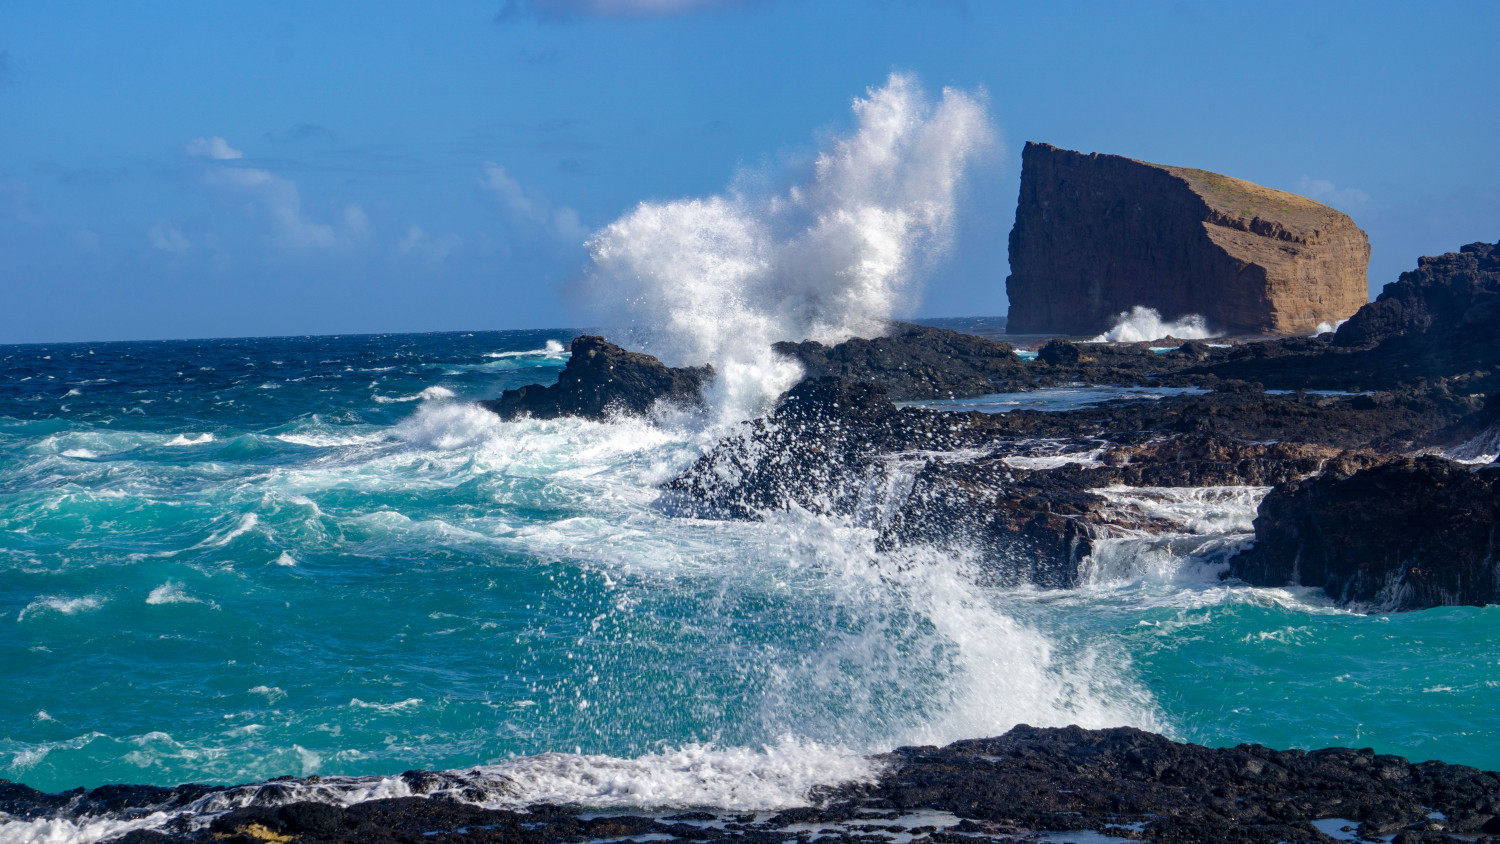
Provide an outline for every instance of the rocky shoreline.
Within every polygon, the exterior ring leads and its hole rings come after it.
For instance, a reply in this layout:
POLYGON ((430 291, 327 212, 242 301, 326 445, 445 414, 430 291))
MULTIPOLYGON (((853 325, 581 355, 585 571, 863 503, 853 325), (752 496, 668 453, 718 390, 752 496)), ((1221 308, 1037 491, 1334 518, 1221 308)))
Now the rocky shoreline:
POLYGON ((943 747, 903 747, 875 758, 878 772, 871 781, 815 788, 805 808, 752 812, 679 807, 651 812, 536 805, 520 809, 485 808, 478 804, 500 797, 466 782, 461 772, 410 771, 397 778, 410 796, 353 802, 296 799, 323 781, 286 779, 231 789, 203 786, 168 788, 113 786, 48 795, 10 783, 0 784, 0 810, 17 819, 100 816, 147 818, 160 811, 165 822, 112 839, 123 844, 312 842, 506 842, 510 844, 581 844, 585 842, 742 841, 764 844, 985 844, 989 842, 1222 841, 1264 844, 1337 841, 1492 842, 1500 835, 1500 773, 1435 762, 1417 763, 1365 749, 1275 750, 1252 744, 1220 749, 1180 743, 1137 729, 1034 728, 1022 725, 999 737, 962 741, 943 747), (224 803, 217 812, 178 814, 216 796, 224 803))
MULTIPOLYGON (((1261 490, 1251 545, 1223 549, 1226 575, 1254 585, 1315 587, 1345 606, 1386 611, 1500 602, 1500 467, 1500 245, 1478 244, 1419 264, 1332 334, 1221 346, 1198 342, 1108 345, 1051 340, 1026 361, 1009 344, 930 327, 895 325, 885 336, 828 346, 808 342, 779 344, 808 374, 767 415, 740 426, 662 486, 661 508, 673 515, 715 519, 757 519, 789 507, 845 517, 876 530, 881 547, 948 546, 979 554, 986 579, 1054 588, 1077 587, 1099 542, 1115 536, 1169 534, 1175 526, 1148 511, 1121 505, 1117 490, 1261 490), (936 408, 928 402, 1073 385, 1152 388, 1151 398, 1125 396, 1067 410, 990 413, 936 408)), ((1500 841, 1500 774, 1337 747, 1314 751, 1199 747, 1133 729, 1017 728, 999 737, 896 750, 880 757, 874 780, 814 790, 808 807, 775 812, 587 810, 543 804, 502 810, 504 784, 478 780, 479 772, 408 772, 390 780, 404 796, 349 799, 342 778, 282 780, 245 786, 112 786, 50 794, 0 780, 0 812, 13 822, 106 818, 123 825, 101 839, 128 842, 510 842, 517 844, 743 840, 764 843, 967 844, 1006 841, 1307 842, 1311 841, 1500 841)), ((698 404, 714 373, 709 367, 673 368, 594 336, 581 336, 558 384, 523 387, 483 405, 504 417, 651 415, 662 405, 698 404)))
MULTIPOLYGON (((1494 471, 1472 465, 1495 459, 1482 446, 1500 435, 1500 244, 1470 244, 1457 253, 1424 259, 1334 333, 1219 346, 1191 340, 1177 345, 1076 343, 1054 338, 1025 361, 1006 343, 937 328, 898 324, 883 336, 837 344, 781 343, 775 349, 801 363, 806 375, 771 411, 728 436, 662 488, 667 511, 696 518, 755 519, 792 507, 847 517, 879 531, 881 546, 933 545, 979 551, 987 579, 1062 589, 1078 585, 1096 542, 1116 535, 1170 531, 1147 513, 1122 511, 1104 493, 1111 488, 1271 487, 1256 518, 1254 547, 1229 558, 1227 574, 1256 586, 1316 586, 1344 605, 1389 611, 1496 602, 1500 584, 1495 530, 1500 518, 1494 471), (1122 398, 1070 411, 965 412, 899 403, 1076 385, 1163 389, 1153 400, 1122 398)), ((565 386, 599 379, 597 358, 636 364, 643 376, 613 368, 602 375, 621 394, 614 412, 641 413, 659 401, 691 404, 698 396, 681 385, 712 376, 703 370, 669 370, 653 358, 622 351, 599 338, 583 337, 551 398, 547 411, 598 417, 600 387, 570 394, 565 386)), ((491 407, 505 415, 519 410, 539 387, 510 391, 491 407)))

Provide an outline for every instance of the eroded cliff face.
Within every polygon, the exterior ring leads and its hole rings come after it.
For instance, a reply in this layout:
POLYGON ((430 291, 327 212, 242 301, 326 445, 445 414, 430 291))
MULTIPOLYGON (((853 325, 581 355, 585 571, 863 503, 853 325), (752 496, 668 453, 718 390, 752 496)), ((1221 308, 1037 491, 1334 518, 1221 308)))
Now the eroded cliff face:
POLYGON ((1157 165, 1113 155, 1080 153, 1029 142, 1023 152, 1022 182, 1016 222, 1010 236, 1009 329, 1012 333, 1096 334, 1109 329, 1119 314, 1139 305, 1155 308, 1168 320, 1200 313, 1214 329, 1232 333, 1307 334, 1321 323, 1347 319, 1368 300, 1366 273, 1370 252, 1367 236, 1346 215, 1303 197, 1202 170, 1157 165))

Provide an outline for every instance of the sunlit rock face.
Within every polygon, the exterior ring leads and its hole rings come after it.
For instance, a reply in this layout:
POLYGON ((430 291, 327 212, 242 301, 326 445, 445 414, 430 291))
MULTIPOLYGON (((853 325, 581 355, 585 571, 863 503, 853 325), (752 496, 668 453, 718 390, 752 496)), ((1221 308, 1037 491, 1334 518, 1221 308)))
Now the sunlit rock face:
POLYGON ((1368 238, 1347 215, 1306 198, 1204 170, 1158 165, 1112 155, 1081 153, 1029 142, 1023 152, 1022 182, 1016 222, 1010 236, 1009 329, 1012 333, 1099 334, 1137 305, 1152 308, 1170 321, 1198 313, 1214 331, 1242 334, 1311 334, 1321 324, 1347 319, 1367 301, 1368 238))

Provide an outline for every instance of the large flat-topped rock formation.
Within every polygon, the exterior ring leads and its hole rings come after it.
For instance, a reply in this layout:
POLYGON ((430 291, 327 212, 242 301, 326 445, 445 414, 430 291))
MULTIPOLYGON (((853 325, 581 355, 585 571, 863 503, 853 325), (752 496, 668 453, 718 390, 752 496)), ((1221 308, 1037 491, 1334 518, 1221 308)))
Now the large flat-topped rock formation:
POLYGON ((1193 313, 1204 316, 1212 329, 1232 333, 1302 334, 1349 317, 1368 301, 1366 272, 1371 248, 1364 232, 1345 214, 1306 198, 1204 170, 1158 165, 1113 155, 1081 153, 1029 142, 1024 149, 1021 188, 1016 222, 1010 236, 1009 333, 1098 334, 1112 327, 1118 315, 1137 305, 1154 308, 1171 321, 1193 313))

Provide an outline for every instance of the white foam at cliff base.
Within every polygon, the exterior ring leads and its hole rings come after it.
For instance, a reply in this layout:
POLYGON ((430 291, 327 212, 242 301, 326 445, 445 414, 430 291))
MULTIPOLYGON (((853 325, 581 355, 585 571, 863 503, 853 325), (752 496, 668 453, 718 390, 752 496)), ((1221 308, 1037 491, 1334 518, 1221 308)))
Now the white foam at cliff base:
POLYGON ((884 86, 853 102, 856 131, 833 139, 817 156, 811 178, 780 191, 761 189, 748 178, 726 195, 658 203, 647 202, 594 234, 587 244, 594 262, 587 281, 601 319, 623 322, 620 339, 675 364, 714 364, 718 376, 711 397, 723 416, 742 418, 757 414, 800 376, 800 368, 770 351, 773 341, 811 339, 826 343, 882 334, 894 310, 912 301, 921 272, 949 248, 961 176, 969 163, 992 139, 980 96, 945 88, 938 103, 931 104, 911 76, 892 73, 884 86))
POLYGON ((1324 321, 1319 323, 1311 336, 1318 336, 1322 334, 1336 332, 1348 319, 1343 319, 1332 323, 1324 321))
POLYGON ((1135 306, 1129 311, 1118 315, 1114 326, 1109 330, 1093 338, 1088 342, 1111 343, 1135 343, 1161 339, 1169 336, 1180 340, 1205 339, 1219 336, 1219 332, 1210 332, 1203 317, 1195 314, 1187 315, 1176 321, 1164 321, 1159 311, 1149 307, 1135 306))

